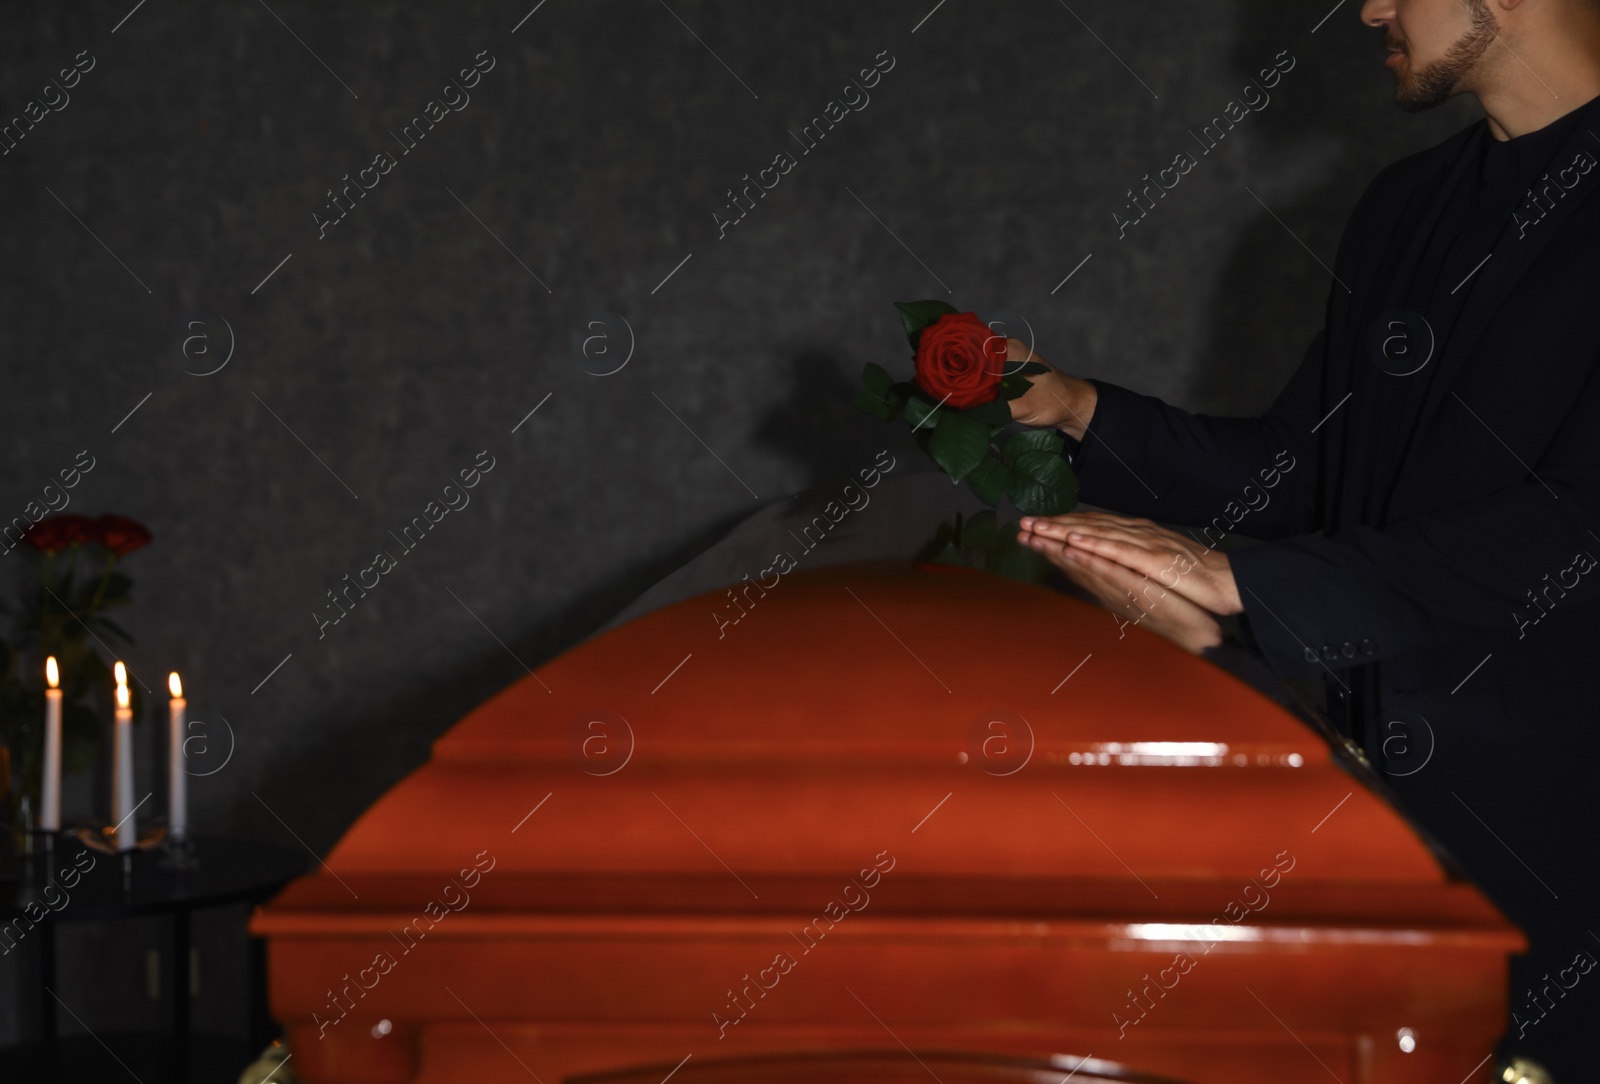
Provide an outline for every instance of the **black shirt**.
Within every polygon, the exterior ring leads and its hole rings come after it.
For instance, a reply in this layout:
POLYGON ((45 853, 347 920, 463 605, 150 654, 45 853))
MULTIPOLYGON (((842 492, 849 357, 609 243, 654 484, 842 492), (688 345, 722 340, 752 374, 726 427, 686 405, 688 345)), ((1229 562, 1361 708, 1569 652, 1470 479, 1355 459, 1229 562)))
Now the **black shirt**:
POLYGON ((1361 524, 1384 526, 1388 503, 1401 458, 1415 430, 1418 415, 1456 322, 1470 295, 1472 283, 1505 227, 1575 127, 1600 104, 1598 99, 1537 130, 1502 142, 1489 134, 1487 122, 1461 152, 1468 160, 1455 186, 1442 186, 1412 228, 1421 229, 1441 200, 1444 206, 1419 255, 1415 253, 1416 234, 1396 236, 1380 274, 1389 279, 1387 288, 1373 291, 1374 304, 1422 316, 1423 326, 1394 327, 1391 334, 1384 312, 1371 312, 1368 319, 1387 325, 1376 333, 1397 345, 1399 354, 1386 360, 1370 358, 1369 383, 1357 393, 1370 399, 1366 413, 1369 427, 1361 446, 1368 448, 1361 524))

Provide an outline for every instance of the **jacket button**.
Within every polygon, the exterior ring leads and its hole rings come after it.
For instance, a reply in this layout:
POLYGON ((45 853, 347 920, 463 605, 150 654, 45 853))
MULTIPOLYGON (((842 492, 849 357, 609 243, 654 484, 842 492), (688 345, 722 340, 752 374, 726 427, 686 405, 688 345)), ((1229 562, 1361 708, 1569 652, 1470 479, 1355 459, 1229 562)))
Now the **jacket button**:
POLYGON ((1322 654, 1325 659, 1332 661, 1338 658, 1338 650, 1333 644, 1325 644, 1322 649, 1322 654))
POLYGON ((1363 654, 1372 654, 1375 649, 1375 644, 1370 638, 1364 639, 1360 642, 1360 649, 1363 654))
POLYGON ((1308 646, 1304 650, 1304 657, 1306 661, 1314 663, 1318 661, 1318 656, 1316 650, 1308 646))
POLYGON ((1347 658, 1353 658, 1357 653, 1356 646, 1347 640, 1341 647, 1341 653, 1347 658))

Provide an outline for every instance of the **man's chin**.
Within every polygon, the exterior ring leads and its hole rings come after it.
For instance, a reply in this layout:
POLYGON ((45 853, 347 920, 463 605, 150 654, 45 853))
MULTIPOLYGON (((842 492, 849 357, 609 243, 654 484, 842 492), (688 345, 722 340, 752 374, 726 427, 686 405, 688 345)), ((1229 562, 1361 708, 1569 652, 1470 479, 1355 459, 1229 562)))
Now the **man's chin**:
POLYGON ((1395 98, 1396 104, 1404 111, 1411 113, 1419 113, 1427 111, 1442 103, 1435 99, 1411 96, 1397 90, 1395 98))
POLYGON ((1419 112, 1437 107, 1458 94, 1471 92, 1476 79, 1474 71, 1484 53, 1495 38, 1495 28, 1491 18, 1461 38, 1438 59, 1417 65, 1412 54, 1406 51, 1403 61, 1395 66, 1397 82, 1395 100, 1402 109, 1411 112, 1419 112))
POLYGON ((1420 85, 1402 75, 1397 81, 1395 92, 1395 102, 1404 111, 1418 113, 1433 109, 1441 105, 1458 91, 1453 87, 1444 88, 1433 86, 1420 85))

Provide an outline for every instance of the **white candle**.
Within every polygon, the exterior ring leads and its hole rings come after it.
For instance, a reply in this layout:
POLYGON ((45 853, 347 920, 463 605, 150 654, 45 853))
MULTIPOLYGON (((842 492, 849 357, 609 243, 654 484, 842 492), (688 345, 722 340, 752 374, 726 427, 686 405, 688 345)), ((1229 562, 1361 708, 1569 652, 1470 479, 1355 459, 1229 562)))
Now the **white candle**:
POLYGON ((186 724, 186 703, 179 674, 172 672, 169 676, 169 688, 171 695, 169 703, 169 833, 174 842, 182 842, 187 836, 186 774, 184 767, 183 747, 186 724))
POLYGON ((46 663, 47 688, 46 693, 46 716, 39 827, 45 831, 58 831, 60 827, 60 804, 62 725, 62 691, 59 687, 59 669, 55 657, 50 656, 46 663))
POLYGON ((124 664, 120 661, 115 664, 117 683, 114 734, 113 823, 116 828, 116 845, 119 852, 134 849, 137 841, 137 826, 135 817, 132 727, 132 714, 124 664))

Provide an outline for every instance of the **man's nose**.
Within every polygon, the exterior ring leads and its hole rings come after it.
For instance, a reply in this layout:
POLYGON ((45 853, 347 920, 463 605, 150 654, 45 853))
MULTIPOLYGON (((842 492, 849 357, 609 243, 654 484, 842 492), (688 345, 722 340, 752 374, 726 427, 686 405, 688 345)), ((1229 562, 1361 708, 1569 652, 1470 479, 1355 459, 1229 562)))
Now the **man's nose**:
POLYGON ((1380 27, 1394 21, 1396 17, 1395 4, 1394 0, 1367 0, 1363 4, 1360 11, 1360 17, 1363 23, 1369 26, 1380 27))

